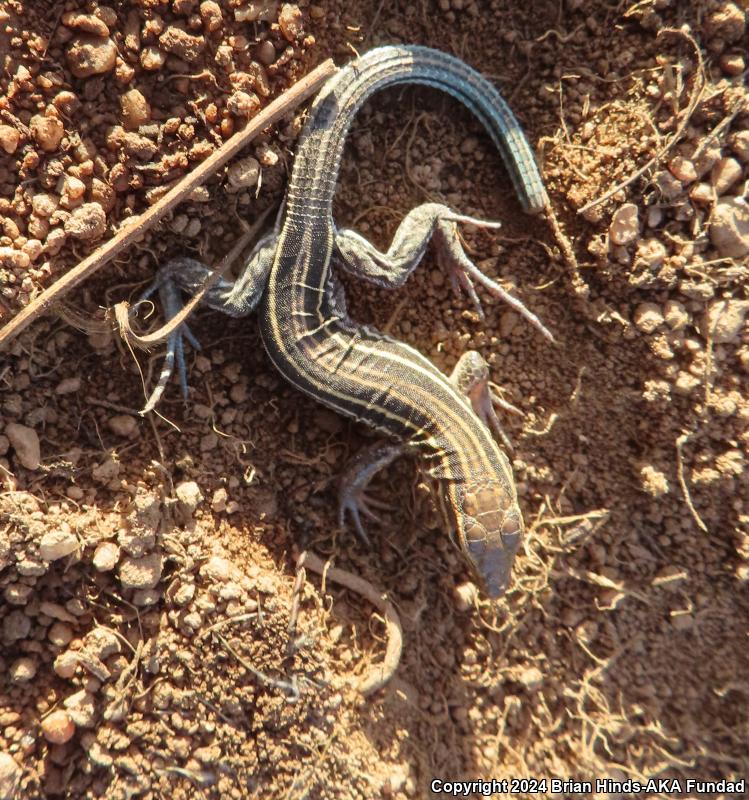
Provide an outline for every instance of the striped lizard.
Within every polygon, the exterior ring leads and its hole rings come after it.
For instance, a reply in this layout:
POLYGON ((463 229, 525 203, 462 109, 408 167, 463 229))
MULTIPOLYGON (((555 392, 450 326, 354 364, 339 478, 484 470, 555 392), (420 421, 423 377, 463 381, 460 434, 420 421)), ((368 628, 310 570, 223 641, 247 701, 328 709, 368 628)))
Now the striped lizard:
MULTIPOLYGON (((341 490, 340 521, 350 512, 358 533, 366 540, 360 514, 377 520, 372 508, 382 504, 367 497, 366 487, 374 473, 405 453, 419 456, 422 470, 434 488, 443 519, 486 592, 496 598, 508 587, 511 567, 522 537, 523 523, 509 460, 492 435, 490 425, 504 438, 493 406, 509 407, 490 390, 488 366, 477 352, 464 353, 449 379, 414 348, 350 319, 333 264, 385 288, 401 286, 421 259, 431 238, 435 241, 441 265, 449 272, 454 288, 465 291, 481 313, 474 280, 525 316, 549 341, 554 339, 536 316, 484 274, 466 256, 457 236, 457 222, 493 229, 499 225, 458 214, 439 203, 425 203, 407 213, 385 254, 352 230, 337 230, 332 217, 332 203, 346 136, 357 110, 374 92, 396 84, 426 84, 453 95, 477 116, 498 148, 525 211, 540 212, 549 202, 534 157, 520 126, 497 90, 473 69, 452 56, 420 46, 384 46, 366 53, 335 75, 317 96, 298 142, 283 213, 274 230, 259 241, 235 283, 221 279, 205 294, 204 304, 233 316, 243 316, 259 305, 262 340, 272 363, 293 386, 334 410, 399 441, 367 448, 347 469, 341 490)), ((182 308, 181 291, 196 292, 211 271, 194 259, 178 258, 161 267, 147 295, 158 289, 168 319, 182 308)), ((147 408, 155 405, 177 359, 183 390, 187 391, 182 336, 196 344, 185 323, 170 336, 164 370, 147 408)))

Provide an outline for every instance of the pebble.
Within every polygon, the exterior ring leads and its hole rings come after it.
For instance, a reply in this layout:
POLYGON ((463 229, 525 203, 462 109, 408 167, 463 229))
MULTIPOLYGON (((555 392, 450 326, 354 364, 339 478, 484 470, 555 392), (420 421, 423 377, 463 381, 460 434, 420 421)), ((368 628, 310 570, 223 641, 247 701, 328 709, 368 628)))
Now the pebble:
POLYGON ((138 430, 138 422, 132 415, 116 415, 108 419, 107 424, 111 431, 117 435, 125 438, 129 438, 135 435, 138 430))
POLYGON ((16 150, 20 141, 20 134, 17 129, 9 125, 0 125, 0 146, 6 154, 13 154, 16 150))
POLYGON ((22 775, 22 769, 11 755, 0 751, 0 800, 12 800, 16 795, 16 791, 22 775))
POLYGON ((717 344, 725 344, 737 341, 744 325, 744 319, 749 307, 749 301, 733 300, 719 300, 711 302, 707 310, 702 328, 703 337, 707 338, 708 332, 712 337, 713 342, 717 344))
POLYGON ((57 710, 48 715, 41 723, 41 727, 42 733, 47 741, 53 744, 64 744, 72 738, 75 732, 75 726, 68 712, 61 710, 57 710))
POLYGON ((93 564, 96 570, 100 572, 105 572, 113 570, 119 561, 121 553, 120 547, 113 542, 100 542, 97 546, 92 559, 93 564))
POLYGON ((80 30, 98 37, 108 37, 110 32, 108 27, 104 21, 98 17, 92 14, 84 14, 73 11, 70 11, 63 14, 61 20, 66 27, 80 30))
POLYGON ((94 727, 96 720, 96 714, 95 695, 88 691, 83 689, 66 698, 63 703, 70 717, 75 725, 79 727, 90 728, 94 727))
POLYGON ((731 149, 741 162, 745 164, 749 163, 749 130, 741 130, 731 135, 728 142, 731 149))
POLYGON ((682 156, 678 155, 672 159, 669 165, 669 169, 674 176, 683 183, 690 183, 697 179, 697 173, 694 165, 692 161, 682 156))
POLYGON ((746 65, 744 57, 741 53, 722 54, 719 60, 720 67, 724 74, 731 76, 737 76, 744 72, 746 65))
POLYGON ((268 40, 265 40, 259 43, 255 51, 255 56, 260 63, 266 66, 270 65, 275 61, 276 55, 276 51, 272 42, 268 40))
POLYGON ((744 35, 746 28, 745 12, 733 2, 722 2, 717 9, 707 16, 703 24, 703 32, 707 38, 718 37, 730 43, 737 42, 744 35))
POLYGON ((230 580, 241 580, 241 574, 237 567, 228 559, 218 556, 213 556, 200 568, 200 575, 215 583, 224 583, 230 580))
POLYGON ((78 377, 70 377, 62 380, 55 388, 55 394, 60 395, 65 395, 75 393, 79 391, 81 386, 81 379, 78 377))
POLYGON ((742 167, 736 159, 728 157, 724 157, 719 159, 714 165, 711 171, 711 182, 718 196, 725 194, 742 176, 742 167))
POLYGON ((24 270, 28 268, 30 264, 30 257, 25 253, 12 247, 2 246, 0 249, 0 265, 15 270, 24 270))
POLYGON ((58 655, 54 662, 53 667, 55 673, 60 677, 64 679, 70 679, 75 675, 79 662, 77 654, 73 651, 68 650, 58 655))
POLYGON ((617 246, 623 246, 632 243, 637 238, 639 231, 638 208, 635 204, 627 203, 618 208, 614 213, 612 219, 609 229, 609 234, 611 242, 617 246))
POLYGON ((74 38, 66 50, 66 59, 69 67, 74 76, 78 78, 86 78, 95 75, 110 72, 115 66, 117 54, 116 44, 108 37, 95 36, 90 34, 84 34, 74 38))
POLYGON ((40 557, 46 561, 54 561, 67 556, 77 551, 79 547, 79 543, 75 534, 68 530, 56 530, 45 533, 42 538, 40 544, 40 557))
POLYGON ((667 254, 666 248, 659 239, 651 238, 644 241, 639 244, 636 252, 636 263, 647 266, 649 269, 654 270, 661 266, 667 254))
POLYGON ((286 3, 282 6, 278 20, 279 26, 283 35, 289 42, 293 42, 299 38, 303 31, 303 17, 300 8, 295 4, 286 3))
POLYGON ((219 30, 223 21, 221 8, 219 4, 213 0, 204 0, 200 4, 199 11, 204 25, 204 29, 208 32, 213 32, 219 30))
POLYGON ((21 684, 29 682, 36 676, 38 667, 36 661, 29 657, 22 657, 13 662, 10 668, 10 678, 12 683, 17 684, 21 684))
MULTIPOLYGON (((227 108, 230 113, 239 118, 249 118, 254 116, 261 109, 261 104, 257 95, 253 92, 247 92, 239 90, 233 93, 229 98, 227 102, 227 108)), ((243 159, 246 161, 250 159, 243 159)))
POLYGON ((73 212, 64 223, 64 229, 66 234, 82 241, 92 241, 101 237, 106 229, 106 216, 102 207, 98 203, 90 202, 82 205, 73 212))
POLYGON ((680 302, 673 300, 669 300, 664 304, 663 315, 666 324, 673 330, 681 330, 689 323, 690 318, 685 306, 680 302))
POLYGON ((527 690, 532 691, 540 687, 543 682, 543 674, 537 667, 533 666, 523 670, 518 677, 518 680, 527 690))
POLYGON ((58 117, 51 115, 38 115, 33 116, 30 121, 29 126, 32 136, 41 149, 45 152, 53 152, 57 150, 64 135, 64 126, 62 122, 58 117))
POLYGON ((4 432, 14 449, 17 458, 21 465, 30 470, 35 470, 39 467, 41 458, 39 437, 34 429, 14 422, 6 424, 4 432))
POLYGON ((157 47, 152 45, 144 48, 140 54, 140 61, 143 68, 148 71, 157 71, 163 68, 166 61, 166 54, 157 47))
POLYGON ((478 597, 478 591, 476 585, 471 582, 466 582, 456 586, 454 593, 456 609, 461 612, 466 612, 475 607, 478 597))
POLYGON ((174 26, 170 26, 159 36, 159 43, 162 48, 168 52, 189 63, 193 62, 200 58, 205 46, 205 38, 201 35, 192 35, 183 30, 174 26))
POLYGON ((664 318, 659 306, 654 303, 647 302, 639 305, 634 312, 634 325, 641 331, 647 334, 651 334, 664 323, 664 318))
POLYGON ((134 88, 124 93, 120 98, 120 104, 123 123, 124 128, 128 130, 135 130, 141 125, 148 122, 151 117, 151 109, 149 104, 144 96, 139 90, 134 88))
POLYGON ((674 392, 679 395, 686 396, 699 386, 700 382, 699 378, 698 378, 687 371, 680 371, 674 382, 674 392))
POLYGON ((715 198, 715 193, 713 188, 707 183, 701 182, 694 185, 690 191, 690 199, 697 204, 706 205, 710 204, 715 198))
POLYGON ((119 569, 119 578, 124 588, 143 589, 150 589, 155 588, 161 577, 163 566, 163 557, 158 553, 152 553, 139 558, 127 557, 122 560, 119 569))
POLYGON ((228 496, 227 491, 225 487, 220 487, 214 491, 211 501, 211 508, 215 513, 219 513, 225 510, 228 496))
POLYGON ((743 198, 733 197, 721 199, 716 205, 711 218, 710 231, 711 241, 718 251, 721 257, 742 258, 749 254, 749 206, 743 198))
POLYGON ((63 622, 55 622, 50 628, 47 635, 49 641, 54 645, 58 647, 63 647, 69 644, 73 637, 73 631, 70 625, 63 622))
POLYGON ((643 490, 649 495, 654 498, 661 497, 669 492, 669 485, 665 474, 651 465, 644 465, 641 470, 641 482, 643 490))
POLYGON ((14 610, 4 616, 3 623, 3 639, 7 642, 12 642, 28 638, 31 628, 31 619, 23 612, 19 610, 14 610))
POLYGON ((177 485, 175 489, 176 496, 184 511, 192 515, 204 498, 197 483, 193 481, 186 481, 177 485))
POLYGON ((231 193, 236 193, 243 189, 255 186, 257 184, 260 174, 260 166, 258 161, 252 157, 246 157, 236 162, 230 166, 227 172, 228 182, 227 191, 231 193))

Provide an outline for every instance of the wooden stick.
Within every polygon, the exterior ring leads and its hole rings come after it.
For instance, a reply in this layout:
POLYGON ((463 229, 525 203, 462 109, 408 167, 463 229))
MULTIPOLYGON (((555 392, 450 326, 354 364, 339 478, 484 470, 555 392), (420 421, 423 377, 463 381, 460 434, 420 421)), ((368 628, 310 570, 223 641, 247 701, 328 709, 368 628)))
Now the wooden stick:
POLYGON ((248 144, 263 130, 277 121, 318 90, 323 83, 337 71, 334 62, 328 59, 271 103, 252 119, 244 130, 235 134, 145 212, 122 229, 109 240, 64 275, 20 312, 0 330, 0 348, 6 345, 33 321, 50 310, 51 305, 109 261, 142 235, 186 197, 190 192, 203 183, 248 144))
POLYGON ((382 615, 386 626, 388 636, 385 655, 382 663, 372 667, 369 673, 359 681, 356 688, 365 696, 372 694, 385 686, 397 670, 402 652, 402 627, 397 613, 393 605, 365 579, 337 567, 333 567, 310 551, 304 551, 297 560, 297 568, 305 567, 321 575, 324 581, 328 579, 345 587, 362 596, 378 609, 382 615))

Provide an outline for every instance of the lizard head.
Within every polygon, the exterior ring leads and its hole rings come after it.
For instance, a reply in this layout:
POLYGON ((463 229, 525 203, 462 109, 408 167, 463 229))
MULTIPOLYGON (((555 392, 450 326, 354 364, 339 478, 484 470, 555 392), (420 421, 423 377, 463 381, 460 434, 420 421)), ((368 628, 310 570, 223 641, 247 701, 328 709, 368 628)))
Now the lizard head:
POLYGON ((509 585, 514 558, 522 540, 523 522, 516 496, 508 492, 506 487, 500 480, 459 486, 443 484, 439 493, 440 505, 449 532, 453 535, 485 591, 491 598, 498 598, 506 591, 509 585))

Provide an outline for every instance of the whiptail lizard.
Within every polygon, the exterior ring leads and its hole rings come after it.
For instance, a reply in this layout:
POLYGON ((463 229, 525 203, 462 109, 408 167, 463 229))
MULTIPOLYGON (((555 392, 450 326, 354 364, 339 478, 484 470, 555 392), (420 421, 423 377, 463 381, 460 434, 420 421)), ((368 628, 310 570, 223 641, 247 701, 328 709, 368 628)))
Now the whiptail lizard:
MULTIPOLYGON (((553 337, 533 314, 470 263, 457 238, 456 222, 494 228, 498 225, 462 216, 439 204, 427 203, 412 210, 401 224, 387 253, 381 253, 352 230, 337 230, 332 217, 332 204, 346 135, 357 110, 376 91, 395 84, 427 84, 455 96, 479 118, 500 151, 522 205, 529 212, 542 211, 549 202, 531 150, 518 123, 494 86, 455 57, 418 46, 387 46, 372 50, 337 73, 317 96, 298 143, 281 226, 258 243, 240 277, 233 283, 220 279, 204 298, 205 304, 234 316, 246 315, 259 303, 262 338, 272 362, 291 384, 332 409, 400 440, 401 444, 376 447, 354 461, 342 493, 341 512, 351 511, 358 531, 364 535, 358 511, 374 518, 365 490, 373 473, 406 451, 420 455, 422 468, 432 482, 446 523, 489 595, 498 596, 507 589, 512 563, 521 540, 523 525, 510 463, 489 430, 489 424, 500 430, 493 405, 504 405, 488 388, 488 366, 476 352, 466 353, 449 379, 415 349, 348 318, 342 291, 330 266, 334 263, 361 277, 387 287, 401 286, 418 263, 433 236, 452 279, 480 307, 471 278, 513 306, 551 341, 553 337)), ((158 288, 169 318, 181 308, 180 289, 194 293, 211 271, 197 260, 177 259, 162 267, 149 294, 158 288)), ((167 364, 149 406, 159 397, 176 356, 186 388, 182 334, 192 337, 184 325, 168 341, 167 364)))

